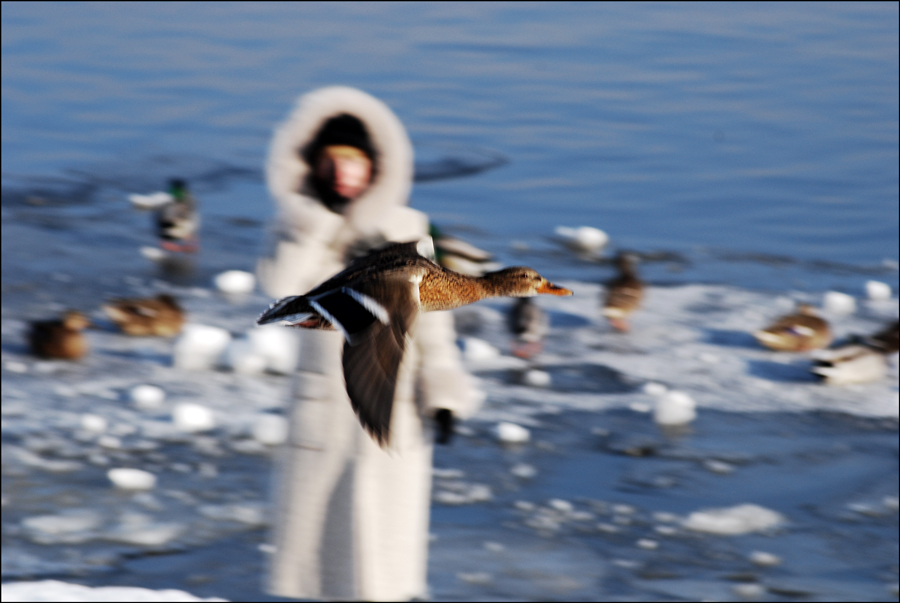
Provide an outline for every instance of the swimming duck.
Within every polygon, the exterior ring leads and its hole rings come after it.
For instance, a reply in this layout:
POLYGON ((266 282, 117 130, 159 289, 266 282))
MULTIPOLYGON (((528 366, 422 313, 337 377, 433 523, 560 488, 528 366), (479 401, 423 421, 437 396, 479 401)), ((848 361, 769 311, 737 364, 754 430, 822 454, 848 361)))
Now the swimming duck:
POLYGON ((619 253, 616 257, 614 262, 620 271, 620 275, 606 284, 607 291, 602 312, 606 316, 613 327, 622 332, 630 330, 625 318, 639 308, 644 294, 644 284, 637 275, 636 270, 637 257, 631 253, 619 253))
POLYGON ((831 349, 815 352, 811 372, 821 377, 826 384, 833 385, 869 382, 883 378, 887 369, 887 355, 898 352, 898 336, 900 336, 900 321, 896 321, 879 332, 869 337, 857 338, 854 342, 831 349))
POLYGON ((169 294, 160 294, 153 298, 137 298, 115 299, 104 305, 103 310, 119 327, 126 334, 136 336, 160 336, 167 337, 177 335, 181 330, 184 320, 184 314, 176 299, 169 294))
POLYGON ((161 240, 161 247, 167 251, 194 252, 198 249, 197 236, 197 231, 199 227, 199 218, 196 208, 196 202, 187 188, 186 181, 179 179, 172 179, 170 183, 169 194, 173 197, 173 202, 163 205, 157 212, 156 217, 157 233, 161 240))
POLYGON ((575 228, 563 226, 557 226, 554 232, 557 241, 561 243, 576 253, 597 255, 609 243, 609 236, 603 231, 594 227, 584 226, 575 228))
POLYGON ((493 256, 489 253, 474 246, 460 239, 443 234, 437 226, 430 224, 429 233, 433 240, 437 263, 456 272, 472 276, 481 276, 486 272, 499 269, 500 265, 491 261, 493 256))
POLYGON ((539 353, 542 348, 542 340, 549 329, 549 321, 546 314, 540 307, 533 303, 531 297, 524 297, 516 300, 510 312, 508 323, 509 329, 516 337, 512 345, 512 351, 513 355, 524 359, 528 359, 539 353))
POLYGON ((292 326, 317 329, 338 329, 345 337, 342 359, 345 383, 351 403, 363 426, 380 445, 385 446, 389 440, 389 430, 397 374, 406 343, 406 335, 419 312, 448 310, 491 297, 506 296, 521 297, 539 294, 572 295, 569 290, 552 284, 530 268, 516 267, 488 273, 481 277, 464 275, 442 267, 433 260, 433 244, 429 236, 418 242, 389 244, 351 262, 346 269, 303 295, 286 297, 278 301, 258 318, 259 325, 284 320, 292 326))
POLYGON ((43 358, 75 360, 84 356, 88 350, 87 340, 81 331, 91 324, 89 320, 83 313, 75 311, 69 311, 60 319, 31 322, 28 338, 32 353, 43 358))
POLYGON ((758 342, 768 348, 781 351, 806 351, 826 347, 832 340, 832 335, 828 323, 818 315, 813 307, 807 304, 800 304, 794 314, 783 316, 767 327, 755 332, 754 335, 758 342))

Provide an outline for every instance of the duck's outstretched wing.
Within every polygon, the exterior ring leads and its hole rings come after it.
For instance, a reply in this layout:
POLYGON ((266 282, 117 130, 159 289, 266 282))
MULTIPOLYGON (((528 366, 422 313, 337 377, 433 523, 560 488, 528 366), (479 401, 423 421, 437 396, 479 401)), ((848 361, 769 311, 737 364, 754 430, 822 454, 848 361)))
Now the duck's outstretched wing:
POLYGON ((386 314, 388 321, 381 320, 384 316, 377 310, 368 309, 358 314, 368 314, 368 323, 363 329, 348 334, 343 351, 343 368, 346 387, 352 406, 362 425, 381 446, 387 445, 390 438, 390 425, 398 372, 405 349, 407 334, 418 313, 417 286, 401 273, 355 285, 351 290, 355 295, 347 294, 347 298, 356 301, 360 294, 364 300, 373 300, 386 314))

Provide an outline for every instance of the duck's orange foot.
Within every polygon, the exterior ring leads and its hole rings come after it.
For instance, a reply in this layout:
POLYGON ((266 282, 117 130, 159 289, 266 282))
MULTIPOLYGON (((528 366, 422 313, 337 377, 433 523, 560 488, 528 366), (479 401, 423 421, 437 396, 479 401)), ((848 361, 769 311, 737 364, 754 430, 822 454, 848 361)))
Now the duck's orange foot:
POLYGON ((514 341, 511 346, 513 355, 519 358, 526 359, 530 359, 542 351, 542 344, 539 342, 528 342, 514 341))
POLYGON ((611 326, 615 329, 620 332, 628 332, 630 329, 630 327, 624 318, 609 318, 609 322, 611 326))

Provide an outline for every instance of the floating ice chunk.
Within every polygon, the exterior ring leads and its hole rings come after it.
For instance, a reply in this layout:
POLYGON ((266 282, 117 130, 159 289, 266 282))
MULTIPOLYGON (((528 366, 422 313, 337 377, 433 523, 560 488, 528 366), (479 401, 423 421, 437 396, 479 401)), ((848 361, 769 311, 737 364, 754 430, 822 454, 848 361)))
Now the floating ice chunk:
POLYGON ((186 592, 174 589, 154 590, 144 588, 115 586, 103 587, 92 587, 52 580, 30 582, 11 582, 3 584, 3 600, 22 603, 31 602, 59 601, 76 602, 101 602, 108 603, 125 601, 136 602, 157 602, 164 603, 206 601, 227 601, 220 598, 198 598, 186 592))
POLYGON ((136 386, 130 390, 130 395, 131 399, 138 408, 150 410, 159 408, 165 400, 165 393, 161 388, 151 385, 144 384, 136 386))
POLYGON ((530 433, 528 429, 516 424, 508 422, 499 422, 495 429, 495 434, 500 442, 513 444, 516 443, 524 443, 530 441, 530 433))
POLYGON ((464 477, 465 473, 463 470, 454 468, 433 468, 432 471, 433 477, 440 479, 460 479, 464 477))
POLYGON ((885 496, 882 501, 883 505, 888 509, 894 511, 898 511, 900 508, 900 499, 895 496, 885 496))
POLYGON ((703 466, 708 470, 714 473, 723 474, 729 474, 734 472, 735 468, 732 464, 713 459, 704 460, 703 466))
POLYGON ((647 382, 643 387, 643 391, 647 394, 653 396, 661 396, 666 393, 669 389, 664 385, 659 383, 651 382, 647 382))
POLYGON ((518 463, 510 469, 510 473, 515 476, 524 479, 531 479, 537 475, 537 471, 534 466, 524 463, 518 463))
POLYGON ((890 285, 879 281, 869 280, 865 285, 868 298, 872 300, 887 300, 891 298, 892 292, 890 285))
POLYGON ((569 247, 577 251, 586 252, 598 252, 609 243, 609 236, 603 231, 594 227, 584 226, 575 228, 563 226, 557 226, 554 231, 555 234, 559 240, 569 247))
POLYGON ((460 581, 470 584, 477 585, 486 585, 492 583, 492 575, 486 572, 460 572, 456 574, 460 581))
POLYGON ((476 484, 458 483, 443 489, 435 491, 433 495, 433 500, 440 503, 450 505, 458 505, 491 500, 493 496, 490 486, 482 484, 476 484))
POLYGON ((756 583, 744 583, 735 585, 732 589, 735 595, 742 599, 751 600, 756 600, 764 598, 767 592, 764 586, 756 583))
POLYGON ((499 543, 491 541, 485 541, 483 544, 484 549, 492 553, 498 554, 505 551, 505 546, 499 543))
POLYGON ((654 531, 661 535, 666 536, 672 536, 678 533, 677 528, 669 525, 658 525, 654 527, 654 531))
POLYGON ((115 436, 109 435, 103 435, 96 441, 101 447, 109 449, 122 449, 122 444, 121 439, 115 436))
POLYGON ((252 292, 255 286, 255 279, 254 275, 248 272, 237 270, 230 270, 221 273, 214 277, 214 283, 217 289, 225 293, 234 294, 246 294, 252 292))
POLYGON ((107 475, 111 482, 117 487, 121 489, 132 490, 148 490, 154 488, 157 480, 156 476, 146 471, 132 468, 116 468, 108 471, 107 475))
POLYGON ((823 308, 829 313, 841 315, 846 315, 854 313, 856 309, 856 303, 853 297, 844 293, 834 291, 830 291, 825 294, 823 301, 823 308))
POLYGON ((545 387, 549 385, 551 381, 551 377, 548 372, 535 369, 530 369, 523 376, 523 380, 524 384, 534 387, 545 387))
POLYGON ((261 503, 250 503, 242 503, 219 505, 204 505, 199 507, 200 514, 211 519, 233 521, 248 525, 261 526, 267 523, 267 515, 265 506, 261 503))
POLYGON ((654 420, 657 424, 664 425, 677 425, 689 423, 696 418, 695 403, 692 398, 685 393, 677 391, 669 391, 661 396, 657 401, 654 408, 654 420))
POLYGON ((80 423, 82 428, 87 431, 95 433, 103 433, 107 428, 108 423, 106 419, 98 415, 88 413, 81 416, 80 423))
POLYGON ((200 432, 209 430, 215 427, 215 419, 213 411, 207 407, 196 403, 180 403, 173 408, 172 419, 177 429, 187 432, 200 432))
POLYGON ((471 337, 463 337, 459 340, 462 351, 463 359, 469 362, 477 362, 490 360, 500 356, 499 350, 487 342, 477 338, 471 337))
POLYGON ((289 428, 288 422, 284 417, 272 414, 265 413, 259 415, 254 422, 253 431, 253 436, 257 442, 270 446, 274 446, 282 444, 287 440, 289 428))
POLYGON ((139 249, 142 256, 152 261, 161 261, 169 255, 165 251, 156 247, 147 246, 143 246, 139 249))
POLYGON ((155 522, 150 516, 140 513, 128 512, 123 514, 119 526, 113 531, 103 534, 106 540, 141 546, 153 547, 162 545, 174 539, 184 531, 185 526, 181 524, 165 522, 155 522))
MULTIPOLYGON (((93 530, 100 526, 102 520, 95 512, 85 509, 75 509, 55 515, 45 515, 29 517, 22 520, 22 525, 28 533, 31 539, 42 544, 72 544, 84 542, 94 537, 93 530)), ((4 591, 4 602, 6 597, 4 591)))
POLYGON ((735 535, 768 530, 781 525, 784 521, 784 517, 776 512, 754 504, 745 504, 727 508, 708 509, 691 513, 682 523, 684 527, 692 530, 722 535, 735 535))
POLYGON ((230 333, 222 328, 199 324, 187 324, 184 328, 181 336, 175 344, 173 355, 173 363, 175 367, 187 370, 207 370, 217 365, 231 338, 230 333))
POLYGON ((778 556, 764 551, 752 551, 749 556, 749 560, 754 564, 763 567, 769 567, 778 565, 782 563, 782 559, 778 556))
POLYGON ((168 192, 161 191, 148 194, 129 194, 128 197, 133 206, 139 209, 155 209, 167 204, 174 202, 174 197, 168 192))
POLYGON ((652 410, 652 406, 644 402, 634 401, 628 404, 630 410, 640 413, 647 413, 652 410))
POLYGON ((11 372, 20 373, 24 373, 28 371, 28 367, 25 363, 17 361, 6 361, 4 365, 7 370, 11 372))
POLYGON ((260 374, 266 369, 267 361, 264 356, 256 352, 251 342, 247 339, 235 339, 230 342, 227 348, 224 356, 225 364, 231 368, 235 372, 243 374, 260 374))
POLYGON ((262 356, 266 362, 266 367, 269 371, 281 374, 290 374, 295 370, 299 355, 299 343, 298 334, 295 329, 289 329, 276 324, 259 326, 248 331, 247 336, 255 353, 262 356))
POLYGON ((550 499, 548 502, 548 506, 553 509, 562 513, 566 513, 567 514, 572 512, 574 507, 571 502, 561 499, 550 499))
POLYGON ((651 539, 642 538, 637 541, 636 544, 637 547, 647 550, 656 550, 659 546, 659 542, 651 539))

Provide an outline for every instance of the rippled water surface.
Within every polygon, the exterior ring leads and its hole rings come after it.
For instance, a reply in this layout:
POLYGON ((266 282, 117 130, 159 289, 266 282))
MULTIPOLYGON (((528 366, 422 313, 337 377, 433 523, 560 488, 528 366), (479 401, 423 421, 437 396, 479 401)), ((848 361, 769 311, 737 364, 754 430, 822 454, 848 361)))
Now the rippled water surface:
POLYGON ((777 289, 784 286, 853 288, 859 279, 841 280, 841 270, 861 268, 895 284, 898 247, 898 9, 896 4, 582 5, 365 5, 263 4, 93 5, 3 4, 2 167, 5 190, 47 185, 47 179, 91 186, 89 200, 121 203, 122 192, 158 188, 167 176, 180 173, 195 182, 207 212, 267 219, 272 209, 259 175, 270 133, 299 93, 333 82, 358 86, 384 99, 405 122, 418 150, 420 176, 434 176, 434 169, 506 159, 504 166, 467 178, 421 182, 412 201, 440 223, 503 255, 515 239, 537 248, 556 224, 589 224, 608 231, 617 247, 686 254, 694 266, 683 277, 777 289))

